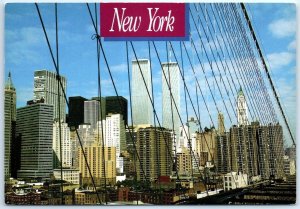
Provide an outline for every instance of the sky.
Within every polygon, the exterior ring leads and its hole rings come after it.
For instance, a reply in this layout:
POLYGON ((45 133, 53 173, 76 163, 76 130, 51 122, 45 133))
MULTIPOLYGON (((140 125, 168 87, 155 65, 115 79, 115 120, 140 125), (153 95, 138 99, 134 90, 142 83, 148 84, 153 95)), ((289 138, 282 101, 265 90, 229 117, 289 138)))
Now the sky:
MULTIPOLYGON (((296 9, 294 4, 278 4, 248 3, 246 6, 263 50, 272 78, 289 121, 294 137, 296 133, 296 9)), ((49 52, 38 15, 34 4, 30 3, 16 4, 10 3, 5 6, 5 80, 10 70, 17 93, 17 107, 22 107, 26 105, 26 101, 33 99, 33 76, 35 70, 46 69, 51 71, 55 69, 49 52)), ((59 59, 60 73, 67 78, 67 96, 82 96, 88 99, 98 95, 97 88, 97 64, 96 41, 91 38, 95 33, 85 4, 72 4, 58 4, 59 50, 59 59)), ((125 42, 103 41, 103 46, 119 95, 129 99, 127 72, 126 49, 125 42)), ((205 81, 196 55, 192 48, 191 43, 186 42, 186 47, 190 51, 191 59, 195 66, 196 73, 215 125, 217 120, 217 111, 215 107, 207 85, 205 81)), ((161 90, 162 76, 159 61, 152 45, 151 54, 154 92, 155 98, 155 105, 161 121, 161 90)), ((54 4, 48 4, 40 3, 39 5, 52 48, 55 55, 55 27, 54 4)), ((102 54, 100 60, 102 96, 111 96, 115 94, 102 54)), ((205 72, 220 109, 225 114, 226 111, 218 91, 218 85, 225 96, 223 84, 215 80, 209 72, 209 63, 204 61, 205 72)), ((195 80, 191 68, 188 63, 187 56, 183 54, 184 66, 186 73, 187 85, 194 103, 196 104, 195 80)), ((148 58, 148 42, 133 42, 138 58, 148 58)), ((200 112, 200 119, 203 127, 212 125, 202 99, 199 94, 200 112)), ((163 62, 166 62, 167 47, 165 42, 155 42, 156 46, 163 62)), ((229 117, 234 117, 234 109, 230 107, 230 100, 225 98, 225 103, 229 106, 229 116, 225 116, 227 130, 230 126, 229 117)), ((197 32, 190 19, 191 33, 196 45, 200 48, 201 43, 197 36, 197 32)), ((183 88, 182 87, 180 109, 183 118, 186 117, 183 88)), ((175 61, 175 55, 179 57, 179 42, 173 42, 177 55, 171 54, 171 61, 175 61)), ((284 125, 283 125, 286 144, 291 144, 291 140, 288 136, 284 125)), ((188 116, 195 116, 190 102, 188 106, 188 116)), ((136 59, 129 45, 129 60, 136 59)), ((209 41, 203 39, 205 46, 209 46, 209 41)), ((216 47, 210 56, 221 48, 216 47)), ((269 90, 270 86, 265 78, 266 86, 269 90)), ((278 114, 278 119, 282 124, 282 119, 278 114)), ((94 11, 94 5, 90 4, 92 11, 94 11)), ((270 90, 270 97, 275 100, 270 90)), ((192 12, 196 9, 191 5, 192 12)), ((216 38, 220 38, 217 31, 216 38)), ((215 67, 219 63, 212 63, 215 67)), ((228 55, 224 59, 229 59, 228 55)), ((231 73, 233 69, 228 69, 231 73)), ((234 118, 232 123, 236 123, 234 118)), ((264 77, 265 73, 261 71, 264 77)), ((273 103, 278 111, 277 106, 273 103)))

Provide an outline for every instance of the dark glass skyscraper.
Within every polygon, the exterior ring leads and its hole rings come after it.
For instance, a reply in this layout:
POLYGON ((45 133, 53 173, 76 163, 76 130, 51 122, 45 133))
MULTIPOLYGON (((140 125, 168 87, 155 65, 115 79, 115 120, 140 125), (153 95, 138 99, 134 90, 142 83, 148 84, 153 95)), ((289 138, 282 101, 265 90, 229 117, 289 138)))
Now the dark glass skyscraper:
POLYGON ((128 124, 128 104, 127 99, 121 96, 110 96, 106 97, 106 113, 109 114, 109 113, 116 114, 121 114, 123 115, 123 119, 125 124, 128 124))
POLYGON ((83 97, 79 96, 75 96, 73 97, 69 97, 69 106, 68 123, 69 127, 74 127, 78 128, 79 125, 83 123, 84 123, 84 101, 88 100, 87 99, 83 97))

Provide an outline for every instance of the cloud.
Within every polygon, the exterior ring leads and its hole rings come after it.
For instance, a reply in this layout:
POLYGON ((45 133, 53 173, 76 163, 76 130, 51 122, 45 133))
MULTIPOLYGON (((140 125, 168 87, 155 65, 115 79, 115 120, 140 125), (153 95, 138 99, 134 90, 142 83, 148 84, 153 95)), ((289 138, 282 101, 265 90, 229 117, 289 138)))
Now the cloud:
MULTIPOLYGON (((43 31, 41 27, 24 27, 20 28, 15 28, 11 30, 5 30, 6 48, 7 61, 17 65, 21 65, 25 62, 33 63, 35 64, 43 62, 43 56, 41 56, 41 53, 47 53, 48 55, 48 50, 46 40, 43 31)), ((65 46, 71 46, 75 44, 80 44, 85 36, 81 34, 75 33, 65 30, 59 30, 59 40, 61 48, 65 46)), ((54 54, 55 52, 55 29, 47 28, 47 34, 54 54)))
POLYGON ((296 40, 293 40, 293 41, 289 43, 288 47, 288 51, 289 49, 291 51, 296 49, 296 40))
POLYGON ((281 52, 279 53, 272 53, 267 55, 267 56, 271 69, 278 69, 285 66, 289 65, 295 58, 295 54, 288 52, 281 52))
MULTIPOLYGON (((285 114, 287 118, 291 131, 294 136, 296 135, 296 120, 297 118, 295 112, 297 111, 296 108, 296 102, 297 98, 296 96, 297 94, 295 86, 295 80, 293 80, 281 78, 282 79, 277 80, 276 84, 277 88, 277 93, 279 97, 282 106, 285 114)), ((278 108, 276 108, 277 113, 280 124, 283 126, 283 130, 285 139, 285 141, 288 145, 292 145, 292 141, 286 128, 285 127, 283 118, 281 115, 281 113, 278 108)), ((273 104, 276 104, 275 99, 273 96, 273 104)), ((274 106, 276 107, 278 106, 276 105, 274 106)))
POLYGON ((294 19, 286 19, 282 18, 284 19, 279 19, 274 21, 269 24, 268 28, 272 33, 275 37, 279 38, 283 38, 287 37, 294 36, 296 32, 296 20, 294 19))
POLYGON ((127 72, 127 64, 124 63, 120 63, 122 64, 114 65, 112 66, 111 69, 113 72, 119 73, 123 73, 127 72))

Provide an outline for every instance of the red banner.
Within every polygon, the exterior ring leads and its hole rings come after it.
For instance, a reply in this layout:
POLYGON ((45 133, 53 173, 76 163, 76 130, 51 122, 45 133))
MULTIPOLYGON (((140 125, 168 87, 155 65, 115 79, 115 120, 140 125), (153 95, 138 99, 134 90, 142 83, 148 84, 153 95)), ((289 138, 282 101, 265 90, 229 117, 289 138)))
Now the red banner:
POLYGON ((183 3, 100 3, 100 36, 108 38, 128 38, 136 37, 152 39, 153 38, 186 38, 188 35, 188 17, 186 9, 187 5, 183 3))

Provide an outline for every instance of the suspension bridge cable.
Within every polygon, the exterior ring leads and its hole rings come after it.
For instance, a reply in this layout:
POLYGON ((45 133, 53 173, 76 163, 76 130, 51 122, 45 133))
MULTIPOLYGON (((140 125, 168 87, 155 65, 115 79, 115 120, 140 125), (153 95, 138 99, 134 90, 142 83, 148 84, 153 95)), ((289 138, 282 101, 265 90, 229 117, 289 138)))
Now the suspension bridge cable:
MULTIPOLYGON (((160 196, 161 188, 161 183, 159 178, 161 174, 160 167, 160 157, 158 140, 157 135, 156 119, 155 116, 155 100, 154 96, 153 79, 152 63, 151 54, 151 50, 150 43, 148 40, 147 44, 148 48, 148 54, 150 66, 150 71, 151 89, 151 96, 153 103, 152 112, 153 110, 153 121, 154 125, 155 139, 156 152, 157 168, 157 179, 159 186, 159 193, 160 203, 161 201, 161 194, 160 196)), ((171 155, 171 159, 172 159, 172 155, 169 153, 171 155)))
MULTIPOLYGON (((237 69, 241 79, 238 79, 238 75, 237 75, 236 71, 234 71, 237 79, 239 82, 240 80, 243 82, 244 86, 245 93, 247 94, 250 99, 251 97, 257 99, 256 94, 254 94, 246 83, 243 71, 242 69, 246 68, 245 64, 242 59, 241 61, 240 54, 240 49, 236 47, 238 45, 234 44, 232 36, 228 35, 228 33, 225 33, 225 34, 227 38, 229 47, 232 52, 237 69)), ((257 106, 259 105, 260 107, 260 103, 255 103, 251 98, 250 100, 250 104, 254 103, 251 105, 253 110, 255 110, 257 119, 261 119, 259 120, 263 122, 266 120, 264 120, 265 114, 262 113, 257 110, 262 110, 257 106)), ((225 30, 230 31, 228 24, 229 20, 227 19, 227 15, 224 11, 225 8, 218 9, 220 10, 223 15, 222 17, 218 14, 221 24, 224 29, 225 30), (227 22, 223 22, 224 20, 225 17, 226 21, 227 22)), ((251 87, 256 89, 258 87, 251 87)), ((225 43, 227 43, 226 40, 225 43)))
MULTIPOLYGON (((97 49, 97 74, 98 90, 98 94, 100 106, 101 130, 101 135, 102 147, 101 145, 102 151, 102 161, 103 167, 104 173, 103 171, 104 181, 105 202, 107 205, 107 195, 108 197, 107 190, 106 174, 106 170, 105 149, 105 140, 103 124, 104 121, 102 109, 102 95, 101 80, 100 61, 100 50, 98 40, 96 45, 97 49)), ((96 31, 97 31, 96 35, 98 35, 98 26, 97 19, 98 21, 97 9, 97 5, 95 2, 94 7, 94 8, 96 23, 96 31)), ((100 138, 99 128, 100 128, 98 123, 97 127, 97 131, 98 139, 100 138)), ((98 105, 97 112, 97 120, 99 124, 99 107, 98 105)))
MULTIPOLYGON (((142 77, 142 79, 144 83, 147 93, 149 99, 151 104, 154 111, 154 114, 158 123, 160 130, 164 130, 163 129, 160 122, 152 99, 148 88, 146 84, 146 82, 143 74, 141 68, 135 49, 132 42, 130 42, 132 50, 133 50, 136 61, 137 61, 139 70, 142 77)), ((168 146, 165 147, 167 147, 167 151, 171 157, 172 159, 172 152, 170 151, 168 146)), ((166 140, 166 138, 163 131, 162 132, 163 138, 165 142, 165 144, 168 144, 166 140)), ((178 172, 176 172, 177 174, 178 175, 178 172)), ((180 177, 176 177, 178 178, 180 177)))
MULTIPOLYGON (((36 9, 38 13, 38 14, 46 40, 50 53, 56 72, 57 73, 58 73, 58 69, 57 64, 54 58, 53 52, 49 41, 47 33, 40 11, 39 7, 37 3, 35 3, 36 9)), ((91 170, 88 163, 86 155, 84 151, 80 137, 78 133, 77 129, 75 129, 76 134, 80 144, 81 150, 83 154, 86 165, 87 165, 88 171, 91 177, 93 186, 96 192, 98 202, 101 204, 101 200, 98 193, 96 189, 96 186, 92 175, 91 170)), ((59 78, 59 82, 62 89, 66 103, 69 109, 69 105, 67 97, 62 83, 60 77, 59 78)))
MULTIPOLYGON (((223 51, 223 47, 221 45, 219 38, 220 37, 216 35, 215 38, 216 42, 217 41, 218 45, 218 46, 215 43, 215 42, 213 42, 216 49, 218 49, 219 46, 221 54, 217 50, 217 54, 224 70, 226 79, 230 87, 230 88, 232 95, 236 95, 235 94, 233 91, 229 81, 227 77, 227 74, 226 69, 230 70, 226 59, 225 58, 225 51, 223 51), (222 61, 221 55, 223 55, 224 60, 222 61), (222 64, 224 63, 226 66, 226 67, 222 64)), ((215 13, 213 8, 212 5, 210 5, 211 9, 211 13, 212 13, 214 18, 214 22, 218 24, 217 25, 219 28, 220 34, 221 32, 220 27, 218 21, 216 21, 216 17, 214 13, 215 13)), ((231 73, 229 73, 231 80, 235 88, 236 93, 237 92, 237 88, 234 81, 232 76, 231 73)), ((225 44, 224 38, 221 34, 222 40, 223 38, 223 43, 227 51, 229 51, 228 50, 225 44)), ((211 23, 211 18, 209 12, 208 14, 208 18, 210 21, 211 23)), ((250 114, 251 118, 253 118, 251 108, 250 110, 250 114)), ((209 28, 210 35, 212 36, 211 30, 209 28)), ((216 33, 216 27, 214 27, 214 32, 216 33)), ((232 66, 234 67, 232 63, 232 60, 230 59, 232 66)), ((228 56, 230 57, 229 53, 228 56)), ((201 9, 201 6, 200 7, 201 9)), ((221 76, 221 73, 220 74, 221 76)), ((235 111, 234 112, 235 114, 235 111)))
MULTIPOLYGON (((243 86, 245 87, 245 85, 243 79, 239 79, 237 73, 239 67, 237 61, 238 63, 235 53, 232 53, 234 57, 233 59, 230 54, 230 50, 233 51, 232 46, 226 41, 224 37, 227 37, 227 39, 228 41, 229 39, 227 36, 227 34, 228 33, 222 32, 226 30, 224 24, 223 26, 222 18, 218 15, 220 15, 220 8, 217 13, 219 18, 220 18, 220 25, 218 20, 216 22, 220 32, 220 36, 224 45, 231 65, 235 76, 239 86, 242 87, 240 80, 243 82, 243 86), (236 65, 237 69, 235 67, 236 65), (228 47, 227 45, 228 43, 228 47)), ((254 114, 256 118, 260 118, 260 113, 259 115, 255 105, 253 104, 253 100, 250 100, 250 102, 246 100, 246 104, 250 104, 251 108, 249 110, 252 120, 254 120, 254 114), (253 110, 254 112, 254 113, 252 112, 253 110)), ((236 92, 238 92, 237 88, 235 83, 231 72, 229 72, 229 74, 235 87, 236 92)), ((245 93, 248 95, 249 95, 248 90, 248 88, 244 88, 245 93)), ((215 15, 215 13, 212 9, 212 12, 216 20, 217 15, 215 15)), ((228 70, 230 69, 228 66, 228 70)))
MULTIPOLYGON (((270 110, 271 110, 270 114, 272 114, 275 126, 273 126, 275 129, 274 137, 275 136, 275 141, 271 141, 269 144, 271 152, 269 153, 270 155, 270 159, 273 159, 279 163, 282 162, 283 159, 282 158, 276 159, 276 157, 273 152, 278 153, 282 152, 282 148, 280 152, 280 146, 274 146, 276 145, 274 144, 278 144, 280 137, 279 129, 278 129, 274 127, 277 127, 276 123, 278 124, 277 120, 278 121, 276 113, 271 101, 264 82, 263 81, 262 83, 263 79, 259 79, 261 80, 263 90, 264 90, 267 97, 267 105, 268 105, 270 110)), ((245 27, 248 27, 246 26, 242 27, 240 15, 237 14, 237 9, 236 5, 235 7, 232 6, 235 12, 235 13, 239 20, 239 22, 243 31, 244 31, 244 35, 246 32, 245 27)), ((272 163, 270 164, 271 168, 271 172, 273 169, 273 171, 274 176, 276 172, 275 169, 275 164, 272 163)), ((252 49, 251 45, 250 47, 249 39, 251 39, 251 37, 247 38, 248 39, 245 38, 247 46, 247 47, 252 49)), ((257 68, 258 68, 257 60, 252 58, 252 61, 257 68)), ((252 57, 255 57, 255 55, 253 55, 253 50, 250 50, 252 57)), ((271 131, 270 135, 273 136, 272 132, 272 128, 271 131)), ((269 139, 272 140, 274 139, 273 137, 272 137, 269 139)), ((273 127, 269 125, 269 129, 273 127)), ((282 167, 282 170, 280 171, 284 172, 282 167)), ((241 14, 242 17, 244 15, 242 14, 241 14)))
MULTIPOLYGON (((178 106, 177 106, 173 95, 171 91, 171 95, 170 95, 174 103, 174 106, 177 113, 178 114, 181 125, 183 126, 184 123, 183 122, 179 112, 178 106)), ((162 63, 160 57, 157 50, 156 46, 154 42, 152 42, 153 45, 158 59, 162 69, 162 66, 163 68, 162 63)), ((164 71, 162 71, 163 75, 165 79, 166 81, 167 79, 166 75, 164 71)), ((191 147, 191 143, 190 140, 188 140, 189 144, 190 148, 191 147)), ((197 163, 199 172, 201 174, 199 165, 197 163)), ((186 131, 184 128, 183 130, 185 133, 185 135, 187 135, 186 131)), ((170 87, 168 83, 166 82, 167 85, 170 90, 170 87)), ((196 159, 193 151, 193 156, 195 159, 196 162, 196 159)))
MULTIPOLYGON (((103 48, 101 40, 99 35, 97 35, 97 40, 99 43, 102 54, 108 71, 110 78, 111 79, 114 90, 117 97, 118 102, 120 107, 122 106, 116 86, 112 75, 110 67, 107 60, 105 52, 103 48)), ((140 164, 141 169, 144 175, 146 176, 143 168, 141 165, 141 160, 139 155, 138 154, 135 143, 134 142, 133 135, 127 124, 126 123, 126 128, 129 130, 130 138, 132 141, 134 148, 135 152, 137 153, 137 157, 140 164)), ((97 33, 95 22, 91 13, 91 11, 88 3, 86 3, 87 8, 93 25, 93 27, 96 33, 97 33)), ((146 180, 147 182, 147 177, 146 180)))
MULTIPOLYGON (((197 78, 196 75, 195 71, 194 66, 191 61, 190 57, 185 44, 186 43, 182 42, 185 49, 185 51, 187 55, 190 65, 193 71, 196 82, 198 85, 198 87, 200 91, 201 95, 206 107, 207 111, 209 112, 208 106, 207 105, 203 94, 201 89, 197 78)), ((204 134, 203 134, 205 141, 206 144, 209 150, 209 152, 212 158, 213 163, 214 161, 214 156, 211 154, 210 149, 208 143, 204 134)), ((199 122, 200 130, 202 133, 202 130, 200 118, 197 118, 197 119, 199 122)), ((214 125, 212 126, 215 126, 213 121, 211 117, 212 116, 210 116, 212 124, 214 125)), ((190 100, 191 100, 189 93, 188 93, 190 100)), ((196 112, 195 108, 193 107, 194 111, 196 112)), ((198 57, 198 54, 196 50, 197 55, 198 57)), ((193 106, 193 104, 191 105, 193 106)), ((197 117, 197 113, 196 116, 197 117)))
MULTIPOLYGON (((187 102, 187 92, 186 85, 184 85, 184 97, 185 105, 186 117, 188 132, 188 136, 186 136, 190 139, 191 137, 189 124, 188 122, 189 118, 187 102)), ((180 46, 180 54, 181 64, 182 78, 184 84, 185 82, 185 74, 183 58, 182 47, 181 41, 179 44, 180 46)), ((193 183, 194 185, 193 168, 193 161, 191 157, 191 172, 193 183)), ((174 51, 172 47, 172 49, 177 62, 177 59, 174 51)), ((190 154, 192 157, 192 153, 190 149, 190 154)), ((192 149, 192 147, 189 148, 192 149)), ((171 45, 171 42, 170 43, 171 45)))
MULTIPOLYGON (((198 33, 198 35, 202 44, 204 48, 204 53, 205 51, 206 56, 211 68, 211 69, 213 73, 213 67, 212 69, 211 61, 209 59, 208 55, 206 51, 202 40, 195 22, 191 9, 190 10, 192 19, 194 23, 196 29, 198 33)), ((229 114, 225 103, 224 104, 224 100, 222 94, 218 85, 218 82, 217 85, 217 86, 219 90, 221 97, 223 101, 223 103, 226 109, 228 115, 231 122, 232 123, 231 119, 229 114)), ((213 51, 209 43, 209 46, 210 48, 215 61, 216 61, 215 57, 213 53, 213 51)), ((204 29, 204 34, 205 34, 207 41, 208 39, 208 37, 204 29)), ((203 29, 203 25, 201 21, 200 22, 203 29)), ((196 53, 197 53, 196 47, 194 46, 196 53)), ((207 30, 210 30, 208 26, 208 25, 207 26, 207 30)), ((216 82, 217 82, 215 77, 215 75, 214 77, 216 82)), ((206 20, 206 23, 208 24, 208 22, 206 20)), ((200 6, 201 10, 203 9, 200 6)), ((225 87, 226 88, 225 84, 223 83, 225 87)), ((233 110, 234 112, 234 109, 232 105, 233 110)), ((206 19, 207 20, 207 16, 206 15, 206 19)), ((218 64, 217 67, 218 69, 218 64)), ((230 99, 229 95, 228 96, 230 99)), ((212 74, 214 75, 214 73, 212 74)), ((213 42, 213 39, 212 40, 213 42)))
MULTIPOLYGON (((219 85, 216 79, 215 73, 214 73, 211 61, 209 58, 208 54, 204 46, 203 40, 200 38, 200 41, 204 48, 204 51, 209 64, 210 68, 212 72, 212 74, 216 83, 224 106, 230 121, 231 121, 232 124, 232 120, 227 107, 225 103, 225 101, 220 89, 219 85)), ((198 28, 196 27, 196 23, 194 17, 190 8, 189 8, 192 19, 199 37, 200 37, 200 36, 198 28)), ((195 46, 195 44, 193 44, 194 48, 194 50, 195 50, 199 61, 201 60, 199 59, 197 50, 195 46)), ((200 20, 200 22, 202 26, 203 29, 203 27, 202 23, 200 20)), ((202 68, 202 70, 205 75, 205 72, 202 68)), ((220 111, 217 107, 218 112, 220 112, 220 111)), ((233 106, 232 105, 231 103, 231 105, 233 109, 234 110, 233 106)), ((205 31, 204 32, 206 35, 205 31)), ((211 93, 212 95, 212 92, 211 93)))
POLYGON ((270 115, 266 117, 268 117, 275 122, 276 120, 276 116, 274 115, 273 108, 270 104, 269 96, 266 90, 264 83, 261 78, 261 74, 257 65, 256 59, 255 58, 253 54, 252 48, 249 45, 249 39, 245 36, 245 32, 244 29, 241 24, 241 21, 234 7, 234 5, 231 5, 231 12, 234 17, 238 19, 238 21, 236 21, 238 25, 238 29, 236 30, 239 32, 242 41, 241 46, 245 47, 246 51, 242 51, 242 54, 248 53, 250 57, 250 61, 247 57, 247 55, 243 55, 248 63, 250 62, 250 64, 253 68, 255 72, 259 79, 256 79, 257 84, 260 88, 261 90, 257 92, 259 92, 262 98, 261 99, 263 107, 264 112, 268 112, 270 115), (269 108, 266 107, 269 106, 269 108))
MULTIPOLYGON (((270 152, 272 150, 272 146, 270 146, 270 152)), ((246 37, 244 36, 243 36, 244 38, 246 37)), ((239 22, 240 24, 240 19, 239 22)), ((249 50, 249 45, 248 48, 249 50)), ((244 33, 245 33, 245 32, 244 31, 244 33)), ((247 39, 246 38, 246 40, 247 40, 247 39)), ((250 54, 250 56, 251 56, 251 55, 250 54)), ((253 58, 252 57, 252 59, 253 59, 253 58)), ((277 137, 277 134, 276 135, 277 137)), ((270 155, 271 155, 271 154, 270 153, 270 155)))
MULTIPOLYGON (((194 109, 194 114, 195 114, 200 126, 201 131, 203 131, 202 128, 200 118, 201 117, 197 116, 197 112, 192 100, 191 97, 190 93, 187 87, 187 85, 185 79, 184 73, 184 69, 183 68, 180 72, 181 78, 183 82, 185 91, 186 91, 185 98, 187 94, 189 98, 192 106, 193 111, 194 109)), ((171 42, 169 42, 172 50, 173 51, 176 62, 179 63, 176 55, 175 51, 171 42)), ((208 144, 206 140, 206 137, 204 136, 205 141, 212 159, 214 159, 213 155, 212 155, 208 144)), ((188 133, 189 135, 191 134, 189 133, 188 133)), ((188 118, 188 115, 187 116, 188 118)), ((212 122, 213 124, 213 121, 212 122)))
MULTIPOLYGON (((181 42, 183 45, 189 61, 191 67, 193 72, 193 74, 195 78, 196 83, 196 87, 198 87, 200 92, 206 108, 209 115, 210 120, 213 124, 213 121, 210 111, 208 107, 208 105, 204 97, 204 95, 200 87, 200 86, 197 76, 196 78, 196 73, 194 68, 190 57, 187 51, 187 50, 186 46, 184 42, 181 42)), ((200 111, 197 112, 199 112, 199 119, 200 117, 200 111)), ((199 110, 199 108, 197 109, 199 110)))
MULTIPOLYGON (((246 41, 246 45, 249 50, 247 51, 250 52, 251 58, 252 63, 253 63, 257 70, 254 72, 256 72, 258 76, 262 77, 261 72, 257 69, 259 69, 257 61, 253 52, 253 50, 249 42, 250 38, 249 36, 249 38, 245 36, 246 32, 245 27, 242 26, 241 19, 240 15, 237 14, 237 8, 235 7, 233 7, 237 5, 232 5, 233 8, 236 16, 238 17, 238 22, 243 32, 242 34, 244 35, 244 40, 246 41)), ((267 101, 267 106, 269 106, 270 110, 270 114, 271 114, 273 119, 275 123, 278 121, 277 116, 275 112, 275 110, 270 99, 270 96, 268 92, 266 87, 265 82, 261 82, 264 80, 260 79, 260 83, 265 94, 264 98, 265 97, 267 101)))
MULTIPOLYGON (((57 87, 58 95, 57 93, 58 107, 58 116, 59 130, 59 134, 60 152, 60 165, 61 183, 61 204, 64 204, 63 187, 63 158, 62 145, 61 126, 61 117, 60 96, 60 86, 58 81, 57 83, 57 87)), ((57 69, 57 73, 56 80, 59 80, 60 75, 59 70, 59 52, 58 33, 58 18, 57 7, 57 3, 55 3, 55 18, 56 32, 56 57, 57 69)))
MULTIPOLYGON (((239 131, 238 134, 239 135, 240 135, 239 131)), ((238 149, 241 150, 241 148, 238 149)))
MULTIPOLYGON (((130 110, 131 122, 131 126, 132 130, 131 130, 133 133, 133 123, 134 125, 132 110, 132 101, 131 86, 130 77, 129 60, 129 56, 128 43, 126 40, 126 51, 127 69, 128 84, 129 94, 129 100, 130 110)), ((136 187, 137 185, 137 178, 136 157, 135 158, 136 153, 131 153, 133 154, 134 166, 134 181, 136 187)), ((138 198, 137 191, 137 187, 135 188, 136 192, 137 204, 138 206, 138 198)), ((133 142, 134 143, 135 143, 134 139, 133 142)), ((129 130, 129 125, 128 128, 129 130)))
MULTIPOLYGON (((228 97, 233 111, 235 115, 236 118, 237 116, 235 110, 232 103, 231 98, 229 94, 226 86, 224 81, 220 70, 219 65, 215 56, 214 55, 213 50, 211 45, 209 45, 209 47, 213 56, 215 63, 216 66, 220 76, 220 79, 224 87, 224 89, 228 97)), ((207 27, 208 29, 209 34, 207 34, 204 30, 204 34, 207 38, 210 35, 213 43, 215 48, 218 49, 218 48, 215 42, 217 41, 219 46, 221 46, 217 37, 214 40, 210 27, 207 27)), ((229 88, 231 91, 232 95, 234 95, 231 84, 226 76, 227 83, 229 84, 229 88)), ((219 63, 221 63, 222 67, 226 73, 226 67, 224 66, 222 61, 219 63)), ((209 13, 207 11, 207 20, 211 20, 209 13)), ((221 57, 217 49, 217 55, 221 61, 221 57)), ((217 81, 217 86, 221 94, 221 92, 220 88, 217 81)), ((203 26, 201 20, 200 18, 200 20, 201 25, 203 29, 203 26)), ((201 5, 200 4, 200 8, 203 13, 203 11, 201 5)), ((201 38, 199 33, 198 32, 199 38, 201 38)), ((222 47, 220 47, 221 52, 222 51, 222 47)), ((195 28, 196 26, 196 22, 194 22, 195 24, 195 28)), ((228 68, 227 62, 226 65, 228 68)), ((195 3, 194 6, 195 8, 195 3)), ((211 69, 213 69, 212 67, 211 69)))

